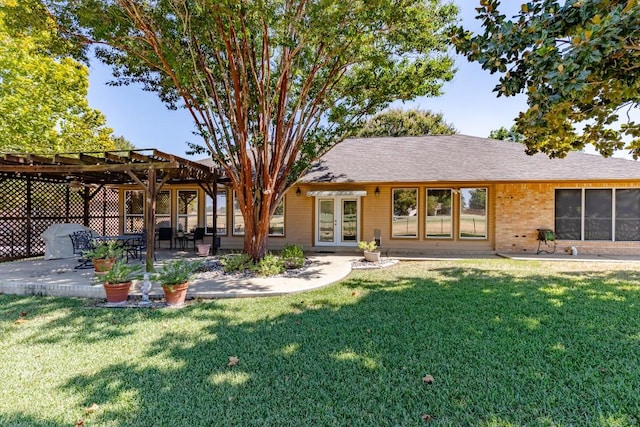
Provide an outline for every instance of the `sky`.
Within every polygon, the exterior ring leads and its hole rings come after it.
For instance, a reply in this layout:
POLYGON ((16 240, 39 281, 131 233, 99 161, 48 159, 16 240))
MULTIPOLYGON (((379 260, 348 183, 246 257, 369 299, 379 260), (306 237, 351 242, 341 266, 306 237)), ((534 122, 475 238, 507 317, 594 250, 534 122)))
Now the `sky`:
MULTIPOLYGON (((194 126, 190 116, 186 110, 169 111, 155 94, 143 91, 139 85, 115 87, 106 85, 112 78, 110 69, 96 60, 92 60, 90 68, 89 104, 106 115, 108 126, 114 129, 115 135, 122 135, 130 141, 138 148, 151 148, 186 157, 185 152, 188 148, 186 141, 200 143, 199 137, 193 135, 194 126)), ((526 110, 526 100, 524 96, 498 98, 492 90, 498 82, 498 76, 489 74, 476 63, 470 63, 462 56, 454 55, 457 71, 453 80, 444 84, 442 96, 437 98, 423 97, 408 103, 394 103, 392 106, 405 109, 416 108, 443 114, 445 121, 453 125, 461 134, 483 137, 488 137, 491 131, 502 127, 510 128, 519 112, 526 110)), ((481 26, 474 19, 479 0, 457 0, 462 24, 467 28, 478 31, 481 26)), ((511 17, 519 8, 520 1, 508 0, 502 6, 506 15, 511 17)))

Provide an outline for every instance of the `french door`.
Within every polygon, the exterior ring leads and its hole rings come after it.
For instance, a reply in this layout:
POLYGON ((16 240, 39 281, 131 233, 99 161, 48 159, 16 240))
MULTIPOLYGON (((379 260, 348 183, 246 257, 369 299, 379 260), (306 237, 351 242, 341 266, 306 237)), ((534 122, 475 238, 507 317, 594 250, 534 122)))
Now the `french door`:
POLYGON ((316 222, 315 245, 320 246, 357 246, 359 239, 359 221, 360 197, 318 197, 316 200, 316 222))

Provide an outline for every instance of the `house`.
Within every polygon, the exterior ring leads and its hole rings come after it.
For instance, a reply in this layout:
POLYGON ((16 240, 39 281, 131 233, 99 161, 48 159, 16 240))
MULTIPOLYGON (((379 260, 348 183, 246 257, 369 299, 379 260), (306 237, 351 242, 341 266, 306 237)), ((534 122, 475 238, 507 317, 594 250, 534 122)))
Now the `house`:
MULTIPOLYGON (((464 254, 506 252, 535 252, 538 245, 538 229, 554 229, 561 247, 576 246, 580 253, 611 254, 640 254, 640 162, 574 152, 563 159, 549 159, 545 154, 526 155, 522 144, 461 135, 441 136, 350 139, 335 146, 290 189, 271 220, 268 248, 276 251, 288 243, 301 244, 306 251, 355 251, 359 240, 379 239, 382 251, 390 255, 464 254)), ((232 192, 212 169, 210 160, 194 162, 154 150, 135 150, 125 153, 83 153, 76 157, 5 154, 0 163, 0 260, 44 254, 44 243, 38 238, 53 223, 81 223, 106 236, 140 232, 150 217, 145 218, 151 193, 155 195, 155 227, 170 227, 174 233, 205 227, 207 243, 216 235, 222 249, 242 250, 245 226, 232 192)), ((180 243, 172 238, 165 245, 180 243)))
MULTIPOLYGON (((300 244, 308 251, 354 251, 358 241, 380 237, 382 250, 390 254, 402 255, 491 253, 496 252, 537 252, 539 228, 555 230, 559 246, 576 246, 581 253, 640 254, 640 162, 575 152, 562 159, 549 159, 545 154, 527 155, 522 144, 462 135, 417 137, 349 139, 335 146, 288 192, 281 210, 272 221, 274 231, 269 241, 269 248, 277 249, 288 243, 300 244)), ((241 214, 233 206, 233 195, 227 197, 229 215, 222 218, 229 224, 222 236, 222 247, 240 249, 242 245, 241 214)))

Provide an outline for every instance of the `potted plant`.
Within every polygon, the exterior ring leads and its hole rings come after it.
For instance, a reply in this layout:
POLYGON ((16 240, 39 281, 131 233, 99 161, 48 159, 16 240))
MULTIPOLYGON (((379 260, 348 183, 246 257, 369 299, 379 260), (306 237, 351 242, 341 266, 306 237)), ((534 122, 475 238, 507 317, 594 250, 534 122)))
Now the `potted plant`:
POLYGON ((167 305, 172 306, 178 306, 183 304, 185 300, 190 278, 191 278, 196 270, 200 267, 200 263, 184 260, 173 260, 163 264, 159 271, 155 275, 155 279, 162 287, 164 292, 167 305))
POLYGON ((97 276, 104 286, 107 302, 116 304, 126 302, 132 282, 132 280, 140 278, 142 267, 139 265, 130 265, 125 263, 121 260, 114 263, 110 270, 99 276, 97 276))
POLYGON ((117 240, 107 240, 93 239, 93 249, 82 252, 84 257, 93 261, 94 269, 97 273, 103 273, 110 270, 110 269, 114 264, 117 258, 123 255, 124 250, 117 240))
POLYGON ((380 262, 380 251, 377 251, 377 245, 375 240, 370 241, 358 241, 358 247, 363 250, 365 260, 369 262, 380 262))

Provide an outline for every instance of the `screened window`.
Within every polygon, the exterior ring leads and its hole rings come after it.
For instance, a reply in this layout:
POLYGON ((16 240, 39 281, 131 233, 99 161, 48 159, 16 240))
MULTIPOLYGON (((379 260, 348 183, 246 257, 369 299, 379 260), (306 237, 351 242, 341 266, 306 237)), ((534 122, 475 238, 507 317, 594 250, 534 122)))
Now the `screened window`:
POLYGON ((612 240, 612 190, 608 189, 587 189, 585 192, 584 215, 584 228, 585 240, 612 240))
POLYGON ((284 198, 283 198, 276 208, 270 220, 269 227, 269 236, 284 236, 284 229, 285 231, 284 220, 285 216, 284 215, 285 211, 284 198))
POLYGON ((181 231, 188 232, 193 230, 197 227, 198 211, 197 213, 198 205, 198 192, 195 190, 179 190, 177 193, 177 226, 176 224, 177 231, 181 231))
POLYGON ((126 190, 125 193, 124 220, 124 233, 137 233, 142 232, 144 225, 144 191, 126 190))
POLYGON ((232 213, 233 217, 232 219, 233 235, 237 235, 239 236, 244 235, 245 231, 244 220, 241 210, 240 211, 240 206, 237 200, 236 194, 234 191, 233 196, 233 209, 232 213))
POLYGON ((227 194, 226 190, 222 190, 216 194, 216 213, 214 216, 213 207, 213 200, 210 196, 206 195, 206 234, 212 234, 214 221, 216 225, 216 235, 227 235, 227 194))
POLYGON ((487 238, 487 188, 464 188, 460 190, 460 238, 473 239, 487 238))
POLYGON ((418 189, 414 188, 393 189, 392 237, 409 238, 418 237, 418 189))
POLYGON ((156 200, 156 225, 159 227, 171 227, 171 199, 169 191, 162 191, 157 194, 156 200))
POLYGON ((640 189, 619 189, 615 191, 615 240, 622 241, 640 241, 640 189))
POLYGON ((452 193, 451 189, 426 189, 426 195, 427 211, 425 231, 427 238, 452 238, 452 208, 451 203, 452 197, 452 193))
POLYGON ((558 239, 575 240, 581 240, 582 205, 582 189, 557 189, 555 203, 555 232, 558 239))

